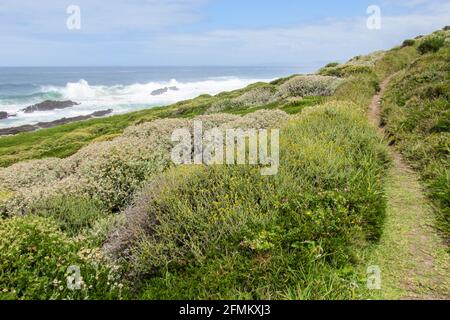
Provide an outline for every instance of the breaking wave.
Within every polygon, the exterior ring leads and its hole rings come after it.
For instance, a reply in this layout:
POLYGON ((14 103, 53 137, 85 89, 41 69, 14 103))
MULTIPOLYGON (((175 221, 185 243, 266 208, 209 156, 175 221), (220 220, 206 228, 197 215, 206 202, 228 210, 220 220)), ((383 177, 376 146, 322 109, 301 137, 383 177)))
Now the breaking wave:
POLYGON ((5 111, 16 116, 0 122, 0 127, 5 127, 35 123, 41 121, 50 121, 62 118, 88 114, 97 111, 112 108, 115 114, 128 112, 151 107, 171 104, 180 101, 197 97, 202 94, 209 94, 213 95, 226 91, 238 89, 259 81, 268 81, 272 79, 245 79, 226 77, 221 77, 192 82, 180 82, 174 79, 166 82, 159 82, 137 83, 129 85, 116 85, 112 86, 96 85, 90 85, 86 80, 82 79, 77 82, 70 82, 63 86, 42 86, 27 94, 11 96, 0 96, 0 111, 5 111), (71 108, 26 114, 19 110, 31 105, 45 100, 71 100, 81 104, 71 108), (159 90, 164 92, 152 96, 152 92, 159 90), (160 90, 165 88, 172 88, 167 90, 160 90))

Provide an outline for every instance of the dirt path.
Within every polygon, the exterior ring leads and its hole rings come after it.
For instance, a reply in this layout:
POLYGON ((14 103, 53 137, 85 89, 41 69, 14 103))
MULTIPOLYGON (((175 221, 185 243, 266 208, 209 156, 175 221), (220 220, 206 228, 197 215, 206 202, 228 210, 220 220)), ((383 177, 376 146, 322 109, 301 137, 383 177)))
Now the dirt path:
MULTIPOLYGON (((404 161, 399 153, 392 146, 390 150, 394 163, 391 169, 386 183, 387 211, 385 229, 380 243, 374 246, 369 254, 368 262, 372 265, 381 267, 382 289, 370 294, 373 298, 388 299, 450 299, 450 262, 446 247, 434 228, 434 213, 424 194, 417 175, 404 161)), ((381 99, 390 80, 390 78, 382 83, 380 92, 373 98, 368 115, 370 119, 384 134, 384 130, 380 127, 380 111, 381 99)))

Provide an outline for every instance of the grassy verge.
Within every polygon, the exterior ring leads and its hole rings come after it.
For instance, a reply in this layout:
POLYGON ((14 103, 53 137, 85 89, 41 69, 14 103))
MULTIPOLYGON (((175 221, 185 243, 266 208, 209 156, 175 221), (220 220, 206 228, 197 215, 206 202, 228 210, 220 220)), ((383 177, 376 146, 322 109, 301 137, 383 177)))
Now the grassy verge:
MULTIPOLYGON (((447 238, 450 236, 450 109, 450 67, 448 62, 450 58, 450 47, 447 41, 434 51, 424 53, 421 57, 397 75, 391 82, 382 104, 382 117, 392 141, 410 163, 420 174, 439 213, 439 226, 447 238)), ((425 43, 436 37, 448 37, 448 33, 440 32, 423 39, 416 45, 420 47, 425 43)))
POLYGON ((434 230, 435 214, 424 194, 416 174, 410 169, 399 163, 397 158, 396 163, 389 171, 386 183, 386 192, 387 204, 385 228, 380 242, 369 247, 366 251, 361 273, 365 274, 368 266, 379 266, 381 273, 381 290, 366 290, 365 286, 361 287, 360 294, 362 298, 395 300, 402 299, 445 299, 450 289, 448 274, 450 267, 448 255, 440 237, 434 230))

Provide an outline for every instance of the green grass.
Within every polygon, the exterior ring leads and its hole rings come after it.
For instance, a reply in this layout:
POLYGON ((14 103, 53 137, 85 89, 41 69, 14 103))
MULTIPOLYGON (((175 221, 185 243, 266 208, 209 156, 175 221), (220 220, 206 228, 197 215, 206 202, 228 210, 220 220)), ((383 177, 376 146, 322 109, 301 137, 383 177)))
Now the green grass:
POLYGON ((391 140, 402 153, 415 169, 419 171, 429 193, 440 213, 439 218, 439 225, 447 238, 450 234, 450 101, 450 67, 448 62, 450 58, 450 48, 448 45, 434 53, 430 53, 422 56, 392 80, 382 104, 383 111, 382 116, 387 130, 391 136, 391 140))
POLYGON ((279 109, 289 114, 296 114, 301 112, 304 108, 313 106, 317 106, 325 102, 327 100, 323 97, 317 96, 311 96, 298 99, 291 101, 287 101, 282 103, 278 102, 274 102, 266 105, 257 106, 253 107, 240 107, 236 108, 224 109, 223 112, 232 114, 241 115, 245 115, 260 110, 264 110, 279 109))
POLYGON ((404 48, 399 47, 395 48, 387 52, 384 57, 376 62, 374 70, 379 79, 384 79, 408 66, 410 64, 418 57, 417 49, 413 46, 402 47, 404 48))
POLYGON ((23 160, 53 157, 58 157, 62 158, 73 154, 82 147, 99 138, 105 139, 112 138, 116 135, 121 133, 125 128, 135 123, 142 121, 147 121, 161 117, 163 112, 161 108, 120 115, 99 119, 95 119, 73 123, 29 133, 22 133, 14 136, 0 137, 0 166, 4 167, 23 160))
POLYGON ((85 230, 93 228, 94 224, 99 220, 107 216, 107 212, 102 208, 101 203, 94 200, 86 198, 67 196, 57 196, 47 200, 35 203, 29 209, 29 213, 38 215, 44 217, 52 217, 58 224, 59 228, 70 236, 76 236, 85 230))
POLYGON ((281 157, 280 172, 274 177, 262 177, 258 168, 243 166, 221 166, 206 168, 179 169, 168 173, 166 179, 143 192, 143 200, 136 199, 138 221, 148 220, 148 224, 128 225, 132 230, 142 228, 143 233, 131 243, 128 269, 138 277, 134 282, 140 290, 140 298, 151 299, 295 299, 351 299, 356 278, 353 266, 360 246, 367 241, 378 239, 381 233, 385 204, 382 178, 387 162, 386 150, 375 130, 356 107, 333 103, 319 108, 293 121, 281 131, 281 157), (149 195, 153 195, 153 201, 148 201, 149 195))
POLYGON ((362 286, 358 292, 362 298, 395 300, 404 299, 440 299, 447 296, 450 289, 450 282, 448 276, 448 271, 450 267, 450 262, 442 240, 432 227, 435 223, 435 213, 424 195, 422 187, 419 182, 416 174, 409 169, 396 162, 390 169, 386 183, 386 192, 387 204, 385 228, 380 242, 369 247, 365 252, 364 263, 361 267, 361 273, 365 275, 367 267, 374 265, 379 266, 381 271, 381 290, 367 290, 366 286, 362 286))
MULTIPOLYGON (((448 208, 449 173, 448 169, 449 51, 446 47, 420 54, 417 48, 428 39, 424 38, 389 51, 352 59, 348 64, 326 66, 319 73, 343 77, 343 82, 330 97, 290 97, 262 105, 224 104, 223 112, 243 115, 263 109, 281 109, 295 116, 281 130, 281 166, 276 176, 262 176, 258 166, 210 166, 176 167, 150 178, 144 188, 127 188, 127 199, 133 197, 133 205, 119 213, 97 203, 95 190, 87 196, 62 195, 27 205, 29 216, 0 219, 0 298, 42 299, 89 298, 117 299, 123 297, 147 299, 352 299, 409 297, 410 293, 431 293, 423 288, 435 286, 438 293, 448 291, 447 283, 436 284, 434 269, 439 269, 438 280, 449 259, 438 245, 439 237, 427 229, 428 240, 423 240, 415 253, 414 229, 429 228, 433 215, 412 173, 389 169, 388 145, 366 118, 366 108, 379 89, 380 81, 396 73, 383 101, 383 120, 396 145, 420 173, 441 213, 441 227, 448 208), (82 266, 87 290, 74 293, 58 286, 65 278, 68 263, 82 266), (369 292, 364 289, 366 275, 360 270, 372 264, 380 265, 384 279, 383 292, 369 292), (427 257, 423 252, 432 252, 435 265, 429 270, 415 271, 427 257), (412 274, 413 290, 404 285, 412 274), (126 297, 118 285, 122 282, 126 284, 126 297), (105 251, 115 264, 104 257, 105 251)), ((231 101, 254 89, 263 87, 275 90, 291 77, 266 84, 258 83, 243 89, 212 96, 206 95, 169 106, 70 124, 50 129, 0 139, 0 167, 25 160, 49 157, 67 157, 92 141, 113 139, 128 126, 160 118, 190 118, 207 113, 214 104, 231 101)), ((118 173, 112 162, 104 162, 108 177, 113 186, 118 173)), ((0 200, 9 198, 12 193, 0 189, 0 200)), ((112 188, 111 196, 120 195, 119 189, 112 188)))

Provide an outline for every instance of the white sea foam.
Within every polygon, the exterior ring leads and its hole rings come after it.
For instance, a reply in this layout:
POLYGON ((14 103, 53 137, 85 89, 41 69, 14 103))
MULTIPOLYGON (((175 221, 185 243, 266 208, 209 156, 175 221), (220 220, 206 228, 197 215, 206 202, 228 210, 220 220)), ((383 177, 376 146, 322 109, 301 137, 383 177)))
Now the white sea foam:
POLYGON ((90 85, 86 80, 82 79, 74 83, 67 83, 65 87, 49 86, 42 86, 40 92, 47 97, 56 97, 51 100, 71 100, 81 104, 67 109, 42 112, 37 112, 26 114, 20 111, 24 107, 43 101, 36 98, 18 103, 0 103, 0 110, 9 112, 18 116, 0 122, 0 128, 35 123, 41 121, 51 121, 65 117, 71 117, 89 114, 95 111, 112 108, 115 114, 157 106, 166 105, 183 100, 194 98, 202 94, 209 94, 214 95, 224 91, 228 91, 238 89, 259 81, 268 81, 272 79, 246 79, 223 77, 193 82, 179 82, 175 79, 164 82, 152 82, 141 84, 107 86, 99 85, 90 85), (168 87, 175 87, 179 90, 169 90, 161 95, 151 95, 152 91, 168 87))

